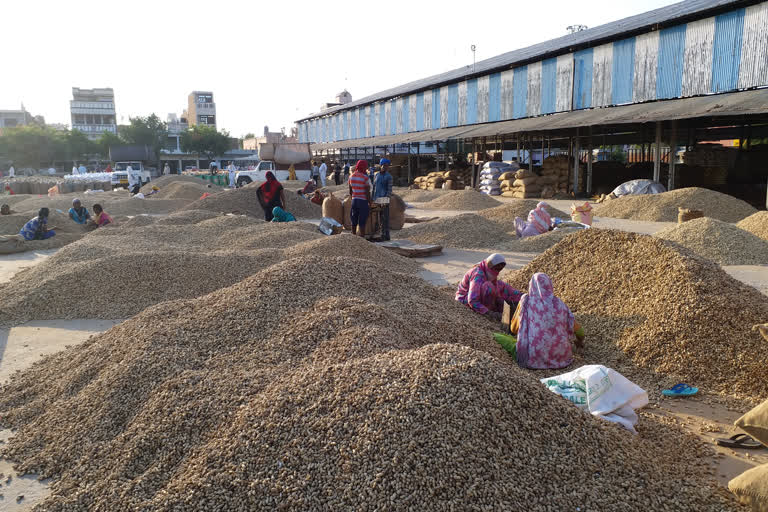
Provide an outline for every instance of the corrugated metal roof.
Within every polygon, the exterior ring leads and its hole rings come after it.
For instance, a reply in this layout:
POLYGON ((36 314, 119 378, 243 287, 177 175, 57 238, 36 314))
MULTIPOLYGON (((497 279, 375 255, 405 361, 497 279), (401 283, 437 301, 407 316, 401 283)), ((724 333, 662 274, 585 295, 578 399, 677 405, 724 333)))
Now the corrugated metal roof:
POLYGON ((709 117, 723 117, 768 114, 768 88, 748 91, 670 100, 647 103, 566 112, 536 117, 470 126, 432 130, 392 136, 385 136, 310 145, 313 151, 359 147, 382 146, 403 143, 486 137, 490 138, 524 132, 542 132, 592 126, 646 123, 650 122, 709 117))
POLYGON ((686 0, 678 3, 572 34, 567 35, 531 46, 502 54, 476 63, 474 73, 469 73, 469 66, 460 68, 395 87, 352 102, 301 118, 297 122, 322 116, 384 99, 395 97, 451 82, 485 74, 491 71, 509 67, 529 61, 560 53, 573 51, 578 48, 597 44, 659 25, 669 26, 685 18, 704 16, 724 7, 755 3, 742 0, 686 0))

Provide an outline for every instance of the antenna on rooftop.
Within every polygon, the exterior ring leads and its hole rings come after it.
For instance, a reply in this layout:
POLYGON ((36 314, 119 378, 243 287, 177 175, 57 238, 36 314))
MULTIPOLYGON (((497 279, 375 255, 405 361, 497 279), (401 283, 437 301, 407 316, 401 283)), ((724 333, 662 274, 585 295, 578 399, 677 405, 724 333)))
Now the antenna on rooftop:
POLYGON ((585 30, 588 28, 586 25, 576 24, 575 25, 571 25, 567 27, 568 33, 571 34, 585 30))
POLYGON ((472 70, 473 74, 475 72, 476 54, 476 45, 472 44, 471 46, 471 50, 473 54, 473 61, 472 70))

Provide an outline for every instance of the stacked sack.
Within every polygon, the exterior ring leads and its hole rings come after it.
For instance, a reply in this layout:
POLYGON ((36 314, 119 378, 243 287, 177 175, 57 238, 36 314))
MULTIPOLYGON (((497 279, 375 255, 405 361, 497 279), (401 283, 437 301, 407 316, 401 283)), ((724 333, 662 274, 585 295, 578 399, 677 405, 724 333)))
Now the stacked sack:
POLYGON ((430 172, 427 176, 423 176, 419 177, 414 180, 414 184, 418 186, 418 188, 425 190, 437 190, 442 189, 445 181, 444 172, 430 172))
POLYGON ((442 187, 443 190, 463 190, 465 187, 464 178, 458 174, 455 170, 451 170, 443 172, 443 177, 445 180, 442 187))
MULTIPOLYGON (((558 155, 548 157, 543 161, 542 170, 542 181, 540 181, 542 188, 549 185, 553 190, 553 195, 558 194, 567 194, 572 191, 571 184, 571 172, 572 160, 566 155, 558 155)), ((579 177, 580 189, 583 191, 585 174, 585 166, 581 163, 580 168, 579 177)))
POLYGON ((516 164, 509 164, 502 162, 497 162, 487 162, 484 164, 480 174, 480 192, 488 195, 497 196, 502 194, 501 183, 501 175, 507 176, 511 173, 513 173, 520 168, 516 164))
POLYGON ((500 176, 501 184, 502 196, 524 199, 531 198, 549 198, 554 195, 553 188, 549 184, 552 180, 542 178, 532 171, 528 169, 521 169, 515 172, 505 172, 500 176))

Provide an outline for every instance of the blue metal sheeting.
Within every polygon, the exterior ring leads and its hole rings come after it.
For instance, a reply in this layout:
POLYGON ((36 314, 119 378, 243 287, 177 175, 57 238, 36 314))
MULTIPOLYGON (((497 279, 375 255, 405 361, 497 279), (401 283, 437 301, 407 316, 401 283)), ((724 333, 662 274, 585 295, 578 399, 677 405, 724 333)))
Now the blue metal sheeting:
MULTIPOLYGON (((595 46, 502 70, 478 67, 479 72, 489 69, 485 74, 469 78, 463 75, 451 83, 354 107, 361 102, 330 109, 299 124, 300 140, 307 142, 324 142, 399 134, 509 120, 567 111, 726 92, 768 86, 768 1, 759 2, 742 9, 743 2, 710 2, 690 0, 684 4, 695 4, 704 10, 733 4, 732 11, 713 13, 679 25, 664 24, 664 28, 609 42, 601 41, 595 46)), ((676 3, 674 13, 689 12, 688 7, 676 3)), ((659 14, 653 10, 648 19, 659 14)))
POLYGON ((615 42, 613 46, 612 90, 612 104, 616 105, 628 103, 632 103, 633 93, 634 63, 635 47, 635 38, 631 38, 615 42))
POLYGON ((735 89, 738 83, 739 75, 739 66, 741 58, 742 39, 745 9, 737 10, 715 17, 715 29, 713 49, 712 84, 711 89, 714 93, 729 91, 735 89))
POLYGON ((545 114, 556 112, 557 85, 557 58, 552 58, 542 62, 541 93, 541 113, 545 114))

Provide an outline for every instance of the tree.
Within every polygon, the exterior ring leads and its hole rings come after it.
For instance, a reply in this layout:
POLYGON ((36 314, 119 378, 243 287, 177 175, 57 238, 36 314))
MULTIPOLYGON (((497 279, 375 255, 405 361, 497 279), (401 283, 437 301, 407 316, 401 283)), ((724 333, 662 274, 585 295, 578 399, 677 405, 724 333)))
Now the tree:
POLYGON ((251 132, 248 133, 242 136, 242 140, 243 139, 255 138, 257 136, 251 132))
POLYGON ((106 159, 109 158, 109 150, 110 146, 125 144, 122 138, 110 132, 104 132, 100 138, 97 142, 98 150, 101 156, 106 159))
POLYGON ((131 144, 146 145, 151 147, 159 159, 160 151, 166 144, 168 136, 167 124, 159 119, 154 113, 152 115, 145 117, 130 118, 130 124, 119 127, 118 131, 120 136, 126 143, 131 144))
POLYGON ((5 129, 0 137, 0 156, 12 162, 18 167, 33 167, 37 168, 43 165, 48 165, 55 160, 68 160, 86 153, 92 148, 87 138, 79 132, 74 135, 70 132, 63 132, 35 125, 30 125, 5 129), (85 139, 84 143, 80 136, 85 139))
POLYGON ((205 155, 208 160, 214 160, 216 156, 222 156, 230 147, 229 133, 225 131, 219 132, 213 127, 206 125, 195 125, 181 135, 181 147, 184 152, 195 153, 205 155))

